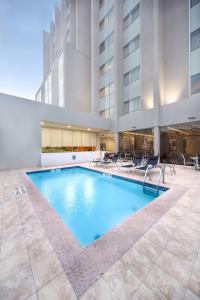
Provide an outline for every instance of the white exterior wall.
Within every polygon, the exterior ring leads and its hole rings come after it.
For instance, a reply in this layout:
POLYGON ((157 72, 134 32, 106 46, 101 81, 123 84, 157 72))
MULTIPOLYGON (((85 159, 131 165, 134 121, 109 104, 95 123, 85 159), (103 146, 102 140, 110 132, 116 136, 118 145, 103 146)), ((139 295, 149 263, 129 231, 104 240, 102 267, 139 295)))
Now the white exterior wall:
MULTIPOLYGON (((91 114, 85 113, 75 112, 71 110, 57 107, 55 106, 29 100, 0 93, 0 140, 0 170, 4 169, 32 167, 40 166, 41 158, 41 122, 43 121, 75 125, 80 127, 100 129, 106 131, 112 127, 110 121, 91 114)), ((98 147, 98 140, 97 145, 98 147)))
MULTIPOLYGON (((200 73, 200 48, 190 52, 189 34, 200 27, 200 2, 190 9, 189 0, 133 0, 120 1, 107 0, 100 10, 98 1, 70 1, 69 12, 70 17, 68 26, 70 26, 70 44, 64 44, 64 95, 66 108, 76 111, 83 111, 98 115, 102 111, 114 106, 114 122, 111 122, 110 130, 117 131, 151 128, 175 122, 175 112, 180 123, 188 122, 185 111, 186 108, 189 115, 194 114, 199 120, 194 108, 199 111, 198 101, 199 93, 195 97, 190 96, 190 76, 200 73), (125 16, 140 2, 140 15, 127 29, 123 31, 123 21, 125 16), (140 64, 140 78, 124 87, 123 75, 140 64), (126 57, 123 56, 123 47, 140 33, 140 47, 126 57), (137 111, 124 114, 124 102, 139 97, 137 111), (111 32, 114 32, 114 42, 103 53, 99 54, 99 46, 111 32), (114 67, 100 77, 99 70, 100 66, 107 62, 113 55, 114 59, 114 67), (109 96, 99 98, 99 90, 114 81, 114 92, 109 96), (113 6, 113 17, 103 30, 99 31, 99 24, 113 6), (171 108, 174 112, 170 113, 171 108)), ((54 84, 52 92, 52 103, 57 105, 58 85, 56 81, 56 67, 52 67, 52 80, 54 84)), ((62 16, 61 28, 62 40, 65 33, 62 28, 64 21, 63 9, 58 15, 62 16)), ((41 98, 44 102, 44 83, 41 92, 41 98)), ((51 55, 52 49, 48 55, 48 49, 45 56, 51 55)), ((45 41, 48 45, 48 33, 45 41)), ((51 37, 53 34, 53 28, 52 24, 51 37)), ((63 0, 63 8, 66 2, 63 0)))
POLYGON ((82 112, 91 112, 91 46, 91 32, 90 28, 91 18, 91 5, 90 0, 69 0, 69 6, 66 1, 62 0, 61 9, 57 7, 55 9, 55 23, 51 22, 50 27, 50 34, 44 31, 44 68, 43 66, 44 81, 35 98, 40 99, 37 95, 41 95, 41 101, 50 104, 63 107, 67 107, 82 112), (59 60, 59 58, 63 52, 63 75, 62 83, 61 85, 59 73, 61 75, 59 60), (52 94, 51 101, 49 101, 49 94, 52 94), (51 87, 49 87, 49 77, 51 80, 51 87))
MULTIPOLYGON (((200 28, 200 2, 199 2, 190 9, 190 34, 200 28)), ((200 73, 200 48, 198 48, 190 52, 190 76, 192 76, 200 73)))

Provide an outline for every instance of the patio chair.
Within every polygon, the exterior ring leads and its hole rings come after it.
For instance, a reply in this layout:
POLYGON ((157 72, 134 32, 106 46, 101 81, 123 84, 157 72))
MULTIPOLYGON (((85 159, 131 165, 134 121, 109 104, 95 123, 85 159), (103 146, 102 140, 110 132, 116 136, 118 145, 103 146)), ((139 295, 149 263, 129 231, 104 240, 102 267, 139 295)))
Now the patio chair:
POLYGON ((196 170, 200 170, 200 155, 197 155, 197 159, 196 164, 195 166, 196 170))
MULTIPOLYGON (((146 165, 142 165, 134 168, 135 171, 140 171, 145 172, 151 171, 152 169, 156 169, 157 165, 158 167, 159 160, 159 156, 148 156, 148 159, 146 163, 144 164, 146 165)), ((150 172, 149 173, 149 174, 151 180, 151 176, 150 172)))
POLYGON ((191 156, 187 154, 183 154, 180 156, 182 156, 184 168, 186 166, 194 166, 195 164, 195 162, 189 157, 191 156))
POLYGON ((138 155, 133 159, 132 163, 131 163, 124 165, 120 166, 120 169, 123 168, 122 170, 124 170, 128 171, 128 175, 130 172, 130 171, 137 167, 138 167, 142 164, 143 160, 143 156, 142 155, 138 155))

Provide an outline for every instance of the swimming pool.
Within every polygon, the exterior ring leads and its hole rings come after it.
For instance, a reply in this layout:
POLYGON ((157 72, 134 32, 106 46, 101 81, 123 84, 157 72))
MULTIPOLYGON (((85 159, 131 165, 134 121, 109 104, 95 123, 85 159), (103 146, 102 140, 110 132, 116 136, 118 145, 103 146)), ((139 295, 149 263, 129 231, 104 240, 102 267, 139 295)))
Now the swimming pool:
MULTIPOLYGON (((103 235, 122 223, 122 222, 155 199, 154 195, 143 193, 143 188, 142 184, 132 180, 125 180, 118 176, 109 176, 104 173, 92 170, 77 166, 79 167, 71 167, 55 170, 40 171, 27 173, 33 182, 46 198, 51 205, 79 242, 83 247, 88 246, 103 235)), ((164 189, 161 189, 158 194, 164 193, 164 189)))

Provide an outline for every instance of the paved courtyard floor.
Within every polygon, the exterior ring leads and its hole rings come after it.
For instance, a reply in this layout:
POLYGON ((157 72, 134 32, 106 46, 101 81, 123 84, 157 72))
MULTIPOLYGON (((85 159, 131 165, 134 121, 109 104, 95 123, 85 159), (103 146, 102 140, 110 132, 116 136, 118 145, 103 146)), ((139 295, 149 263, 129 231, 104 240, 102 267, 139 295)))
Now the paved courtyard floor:
MULTIPOLYGON (((75 285, 60 256, 52 241, 51 237, 46 230, 45 221, 45 212, 36 210, 34 204, 34 198, 22 175, 25 170, 13 170, 0 173, 0 300, 16 299, 43 300, 71 300, 75 299, 88 300, 137 300, 178 299, 191 300, 200 299, 200 173, 189 167, 176 166, 176 175, 171 176, 169 169, 166 170, 165 185, 170 188, 170 200, 175 203, 137 239, 126 252, 98 277, 96 281, 80 293, 75 285), (15 189, 21 184, 25 186, 27 193, 20 195, 15 195, 15 189)), ((130 175, 120 172, 121 175, 136 179, 143 180, 143 175, 135 173, 130 175)), ((68 246, 65 254, 71 259, 74 255, 68 246)), ((154 174, 151 182, 157 184, 159 174, 154 174)), ((115 174, 115 170, 111 168, 98 168, 115 174)), ((49 220, 53 229, 54 223, 49 220)))

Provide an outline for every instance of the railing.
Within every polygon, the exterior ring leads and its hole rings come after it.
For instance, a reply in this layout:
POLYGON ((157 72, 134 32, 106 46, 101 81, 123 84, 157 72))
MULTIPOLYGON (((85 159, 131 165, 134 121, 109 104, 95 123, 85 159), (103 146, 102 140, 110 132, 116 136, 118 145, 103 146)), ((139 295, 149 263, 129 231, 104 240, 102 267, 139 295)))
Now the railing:
POLYGON ((151 168, 152 170, 151 166, 148 166, 145 172, 145 174, 143 184, 143 192, 145 193, 149 193, 159 195, 159 190, 161 179, 162 177, 162 181, 164 184, 165 177, 164 179, 165 173, 165 165, 161 165, 163 166, 160 166, 160 170, 159 174, 158 183, 156 187, 154 189, 154 186, 150 186, 148 183, 146 183, 147 176, 149 175, 151 181, 151 168))

